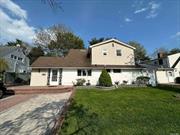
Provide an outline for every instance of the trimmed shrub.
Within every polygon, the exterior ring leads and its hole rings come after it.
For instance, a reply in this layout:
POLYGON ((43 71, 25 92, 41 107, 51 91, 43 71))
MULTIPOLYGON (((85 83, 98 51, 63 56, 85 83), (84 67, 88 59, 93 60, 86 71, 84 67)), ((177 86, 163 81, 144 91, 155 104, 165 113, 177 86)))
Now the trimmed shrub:
POLYGON ((106 69, 103 69, 99 78, 99 85, 102 86, 108 87, 112 86, 112 82, 111 78, 106 69))
POLYGON ((140 84, 144 84, 148 85, 149 83, 150 78, 146 76, 140 76, 136 78, 136 82, 140 85, 140 84))
POLYGON ((77 83, 76 81, 76 86, 83 86, 86 81, 85 79, 76 79, 77 83))
POLYGON ((175 79, 175 83, 176 83, 180 84, 180 77, 176 77, 175 79))

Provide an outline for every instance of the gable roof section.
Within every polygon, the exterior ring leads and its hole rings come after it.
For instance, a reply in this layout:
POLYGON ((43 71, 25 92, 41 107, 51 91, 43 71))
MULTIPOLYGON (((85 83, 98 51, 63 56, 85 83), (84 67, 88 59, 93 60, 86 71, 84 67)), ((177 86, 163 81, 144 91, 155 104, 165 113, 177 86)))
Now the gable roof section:
POLYGON ((176 66, 180 61, 180 56, 175 62, 172 67, 173 68, 177 67, 176 66))
POLYGON ((111 42, 115 42, 122 45, 135 50, 136 48, 132 46, 127 44, 127 43, 122 42, 116 39, 110 39, 96 44, 91 45, 90 48, 91 48, 105 44, 111 42))
POLYGON ((7 55, 12 52, 16 51, 19 47, 13 46, 3 46, 1 47, 0 48, 0 57, 6 56, 7 55))
POLYGON ((91 65, 90 57, 89 59, 87 56, 88 51, 87 50, 79 49, 71 49, 66 57, 40 57, 30 66, 33 67, 90 67, 91 65))

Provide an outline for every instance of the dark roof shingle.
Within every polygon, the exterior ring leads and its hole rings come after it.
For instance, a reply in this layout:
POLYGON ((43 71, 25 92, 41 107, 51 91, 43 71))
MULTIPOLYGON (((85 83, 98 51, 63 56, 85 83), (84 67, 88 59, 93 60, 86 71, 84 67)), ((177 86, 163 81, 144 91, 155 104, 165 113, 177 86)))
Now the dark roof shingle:
POLYGON ((59 67, 80 67, 103 68, 103 67, 110 68, 142 68, 141 66, 133 65, 91 65, 91 60, 88 56, 88 50, 82 49, 71 49, 66 57, 40 57, 30 66, 33 68, 42 68, 59 67))
POLYGON ((30 66, 33 67, 90 67, 91 65, 90 58, 87 57, 87 50, 79 49, 71 49, 66 57, 40 57, 30 66))

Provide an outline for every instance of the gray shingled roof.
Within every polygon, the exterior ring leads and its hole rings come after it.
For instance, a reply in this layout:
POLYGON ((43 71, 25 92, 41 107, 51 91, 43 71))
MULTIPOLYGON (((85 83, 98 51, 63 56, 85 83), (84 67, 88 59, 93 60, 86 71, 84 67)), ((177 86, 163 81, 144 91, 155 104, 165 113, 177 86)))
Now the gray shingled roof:
POLYGON ((12 52, 16 51, 19 47, 13 46, 0 46, 0 57, 2 57, 12 52))

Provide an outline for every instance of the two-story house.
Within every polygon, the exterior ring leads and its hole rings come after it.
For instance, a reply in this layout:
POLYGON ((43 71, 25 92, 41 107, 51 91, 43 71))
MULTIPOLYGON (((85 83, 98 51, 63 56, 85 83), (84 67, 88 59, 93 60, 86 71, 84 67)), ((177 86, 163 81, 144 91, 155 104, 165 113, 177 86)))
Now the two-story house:
POLYGON ((23 50, 20 46, 1 46, 0 49, 0 57, 6 60, 9 66, 9 67, 6 71, 6 72, 15 73, 13 72, 18 73, 25 73, 30 72, 29 67, 29 59, 26 55, 23 50))
POLYGON ((147 75, 147 74, 144 68, 139 66, 135 64, 134 56, 134 52, 135 48, 123 42, 119 41, 115 39, 111 39, 106 41, 89 46, 89 49, 71 49, 66 57, 39 57, 31 66, 32 70, 31 75, 31 81, 30 85, 33 86, 57 85, 72 85, 78 79, 82 78, 86 80, 86 82, 90 82, 91 85, 97 85, 99 77, 101 73, 102 69, 106 69, 109 73, 112 79, 113 84, 118 80, 122 84, 125 80, 129 84, 136 80, 137 76, 147 75))

